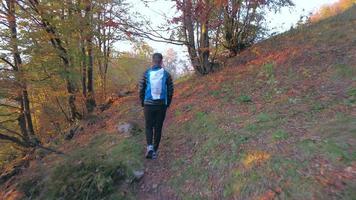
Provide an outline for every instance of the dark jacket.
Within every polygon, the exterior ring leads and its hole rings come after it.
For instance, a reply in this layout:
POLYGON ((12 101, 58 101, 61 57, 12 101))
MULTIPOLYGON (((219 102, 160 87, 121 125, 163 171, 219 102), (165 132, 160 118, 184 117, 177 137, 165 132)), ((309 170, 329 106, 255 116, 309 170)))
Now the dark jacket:
POLYGON ((174 89, 172 78, 171 76, 165 69, 158 65, 155 65, 145 71, 141 78, 139 82, 139 93, 140 101, 142 106, 147 105, 166 105, 168 108, 170 105, 172 100, 174 89))

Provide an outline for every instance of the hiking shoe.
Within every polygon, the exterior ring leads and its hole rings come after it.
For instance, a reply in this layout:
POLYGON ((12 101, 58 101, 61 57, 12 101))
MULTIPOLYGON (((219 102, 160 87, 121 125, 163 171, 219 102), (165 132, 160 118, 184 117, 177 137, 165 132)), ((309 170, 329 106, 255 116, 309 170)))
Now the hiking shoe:
POLYGON ((150 145, 147 147, 146 158, 148 159, 152 159, 153 154, 154 152, 153 147, 154 146, 150 145))
POLYGON ((152 155, 152 159, 157 159, 158 153, 159 152, 153 151, 152 155))

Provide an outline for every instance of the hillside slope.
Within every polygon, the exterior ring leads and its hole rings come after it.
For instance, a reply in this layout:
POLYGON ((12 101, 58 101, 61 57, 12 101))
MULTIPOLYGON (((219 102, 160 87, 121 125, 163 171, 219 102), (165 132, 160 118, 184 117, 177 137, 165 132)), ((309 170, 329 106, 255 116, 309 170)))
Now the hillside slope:
POLYGON ((173 104, 168 113, 158 161, 143 160, 144 146, 144 134, 138 128, 135 135, 128 137, 117 134, 116 127, 118 123, 128 121, 137 123, 142 129, 142 110, 138 104, 136 95, 118 99, 110 109, 104 112, 92 122, 86 122, 84 131, 71 141, 62 145, 60 149, 67 153, 63 156, 51 155, 32 161, 28 169, 2 186, 2 197, 17 199, 21 196, 30 199, 58 198, 67 195, 66 199, 86 198, 91 199, 248 199, 356 199, 356 178, 356 6, 343 13, 329 19, 293 30, 260 43, 238 56, 226 62, 227 67, 216 73, 202 77, 192 77, 177 84, 173 104), (138 182, 131 181, 133 170, 145 170, 144 178, 138 182), (84 196, 70 196, 81 190, 84 196))

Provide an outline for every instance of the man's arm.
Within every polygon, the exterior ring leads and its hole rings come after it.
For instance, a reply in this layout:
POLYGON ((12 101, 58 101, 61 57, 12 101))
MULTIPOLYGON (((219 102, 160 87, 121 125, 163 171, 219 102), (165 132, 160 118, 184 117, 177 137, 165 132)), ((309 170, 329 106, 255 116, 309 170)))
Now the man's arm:
POLYGON ((167 72, 168 73, 167 82, 167 107, 169 107, 172 101, 173 96, 174 92, 174 88, 173 81, 171 75, 167 72))
POLYGON ((144 72, 139 82, 139 97, 141 104, 141 106, 144 106, 145 91, 146 89, 146 72, 144 72))

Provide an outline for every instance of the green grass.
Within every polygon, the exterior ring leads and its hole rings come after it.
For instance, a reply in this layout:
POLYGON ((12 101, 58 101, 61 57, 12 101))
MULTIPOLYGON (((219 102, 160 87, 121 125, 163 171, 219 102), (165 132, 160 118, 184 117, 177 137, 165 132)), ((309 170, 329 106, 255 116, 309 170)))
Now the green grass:
POLYGON ((281 199, 309 199, 313 197, 317 197, 322 195, 315 191, 313 191, 317 188, 321 189, 318 183, 314 179, 303 176, 299 171, 302 171, 309 163, 306 161, 303 162, 301 161, 279 155, 274 155, 271 159, 268 164, 267 169, 271 169, 273 173, 279 177, 280 181, 279 185, 282 190, 281 199))
POLYGON ((295 160, 291 158, 287 158, 281 155, 273 155, 270 160, 268 160, 254 167, 247 169, 245 168, 237 169, 230 174, 230 178, 225 185, 223 193, 225 199, 231 199, 237 198, 242 199, 248 199, 252 197, 261 196, 270 189, 275 189, 280 186, 282 192, 279 194, 279 198, 284 199, 310 199, 313 197, 318 197, 322 196, 313 190, 317 188, 321 189, 313 179, 302 176, 297 170, 303 170, 308 163, 295 160))
POLYGON ((267 64, 263 65, 263 71, 267 77, 271 78, 269 79, 274 79, 274 69, 275 67, 273 63, 265 63, 267 64))
POLYGON ((250 123, 252 124, 248 124, 245 128, 245 130, 246 130, 250 132, 255 132, 259 130, 260 130, 261 127, 259 126, 255 123, 250 123))
POLYGON ((312 104, 312 109, 311 107, 312 111, 316 111, 317 112, 321 111, 327 107, 324 105, 324 103, 316 101, 316 102, 312 104))
POLYGON ((336 72, 335 74, 335 78, 339 79, 344 78, 352 78, 356 76, 356 69, 355 65, 354 67, 344 64, 337 64, 339 65, 335 65, 335 67, 334 67, 336 72))
MULTIPOLYGON (((171 127, 176 133, 179 132, 191 133, 190 138, 186 138, 188 147, 194 150, 191 163, 186 162, 185 158, 177 158, 172 165, 173 170, 180 176, 174 176, 170 182, 171 186, 176 189, 183 199, 204 199, 208 198, 209 190, 211 186, 209 182, 212 177, 218 177, 224 175, 231 165, 235 163, 239 163, 244 156, 244 151, 240 149, 241 145, 247 143, 251 140, 261 131, 276 130, 274 136, 276 139, 284 139, 288 137, 287 133, 276 128, 284 121, 275 114, 265 113, 260 113, 255 116, 256 122, 248 125, 243 129, 238 132, 233 132, 221 130, 218 126, 219 122, 219 117, 212 113, 197 112, 193 120, 186 123, 181 127, 171 127), (194 182, 194 186, 197 191, 201 191, 201 194, 187 194, 184 190, 185 184, 190 181, 194 182)), ((261 194, 267 190, 269 186, 260 183, 273 182, 261 168, 261 170, 246 172, 242 174, 235 174, 231 180, 226 180, 226 186, 223 193, 225 197, 230 197, 234 196, 236 183, 242 183, 240 194, 248 198, 253 194, 261 194)))
POLYGON ((267 177, 262 170, 256 170, 258 168, 255 168, 255 170, 250 170, 245 171, 241 170, 236 170, 232 175, 230 180, 228 184, 226 184, 224 189, 223 194, 225 198, 230 198, 234 199, 239 197, 244 199, 250 197, 254 195, 260 194, 267 190, 267 186, 263 184, 257 184, 260 183, 264 180, 268 179, 267 177))
POLYGON ((270 159, 254 167, 246 169, 247 168, 236 169, 231 175, 230 179, 224 189, 224 197, 228 199, 239 198, 244 199, 248 199, 252 196, 261 196, 270 189, 274 189, 278 187, 282 187, 282 192, 280 197, 283 199, 307 199, 313 195, 311 186, 313 182, 302 177, 296 170, 303 168, 304 164, 291 159, 276 155, 270 159))
POLYGON ((177 84, 182 83, 189 81, 191 79, 192 79, 193 76, 191 75, 186 75, 182 76, 178 78, 174 81, 176 85, 177 84))
POLYGON ((347 92, 347 95, 350 97, 356 97, 356 88, 349 88, 347 92))
POLYGON ((223 176, 224 169, 227 169, 229 165, 238 161, 241 157, 241 151, 239 151, 241 144, 246 143, 249 139, 249 137, 240 133, 232 132, 226 132, 218 127, 219 119, 216 115, 209 113, 201 112, 197 112, 193 120, 186 122, 182 127, 170 127, 172 132, 173 131, 177 133, 186 132, 190 133, 189 138, 185 138, 187 142, 185 143, 189 148, 194 149, 193 158, 189 164, 184 157, 180 158, 176 158, 176 161, 172 163, 172 169, 180 176, 174 176, 170 181, 171 186, 177 190, 177 193, 181 194, 181 199, 206 199, 211 187, 210 177, 223 176), (183 189, 186 182, 193 181, 195 184, 195 189, 200 191, 200 194, 186 194, 183 189))
POLYGON ((350 105, 351 106, 356 104, 356 88, 352 87, 350 88, 349 88, 347 92, 348 98, 346 100, 346 104, 350 105))
POLYGON ((238 98, 239 99, 237 99, 239 103, 247 103, 252 102, 252 100, 251 96, 245 94, 241 94, 238 98))
POLYGON ((14 146, 8 143, 1 143, 0 154, 0 170, 2 171, 3 168, 6 167, 7 164, 14 160, 19 156, 21 152, 15 148, 14 147, 14 146))
POLYGON ((348 183, 344 192, 342 192, 343 199, 348 200, 354 200, 356 196, 356 192, 355 187, 356 189, 356 185, 355 181, 349 181, 346 183, 348 183))
POLYGON ((307 159, 311 159, 314 156, 322 156, 330 161, 334 163, 340 163, 348 164, 356 160, 356 150, 350 139, 356 137, 356 119, 353 117, 341 115, 332 121, 325 124, 316 129, 315 132, 321 132, 323 133, 319 139, 317 140, 306 139, 300 142, 298 145, 300 149, 304 154, 307 159))
POLYGON ((272 138, 275 140, 283 140, 288 138, 289 136, 287 132, 283 130, 279 130, 275 131, 272 135, 272 138))
MULTIPOLYGON (((221 98, 222 104, 227 103, 248 109, 248 116, 242 120, 226 119, 222 125, 217 117, 208 113, 199 113, 190 121, 184 124, 174 131, 190 134, 182 134, 182 138, 188 136, 187 143, 193 154, 189 163, 181 157, 172 165, 177 175, 172 183, 177 192, 182 194, 182 199, 212 199, 207 188, 211 186, 208 182, 213 180, 217 176, 224 175, 223 181, 212 183, 224 186, 223 197, 217 196, 222 199, 257 199, 267 191, 281 186, 281 192, 276 199, 325 199, 338 197, 333 194, 328 194, 330 187, 323 185, 316 180, 315 167, 318 163, 318 159, 325 160, 333 166, 339 166, 343 169, 355 160, 355 146, 352 142, 356 132, 355 123, 356 119, 349 116, 340 115, 333 123, 325 122, 320 119, 332 119, 334 110, 349 109, 343 101, 347 98, 348 105, 353 105, 356 101, 356 92, 355 88, 349 88, 345 99, 343 95, 331 95, 317 85, 312 85, 301 94, 284 96, 282 100, 279 95, 295 87, 294 83, 299 82, 303 85, 305 80, 312 80, 314 76, 322 77, 330 74, 323 71, 315 71, 314 66, 304 67, 308 63, 300 63, 300 67, 293 59, 293 64, 288 63, 281 67, 270 61, 258 68, 258 72, 249 72, 237 75, 236 83, 227 82, 222 83, 222 89, 209 92, 212 96, 221 98), (250 150, 266 149, 271 150, 270 160, 249 169, 242 167, 245 147, 250 150), (261 107, 253 104, 251 94, 257 101, 260 100, 259 95, 272 104, 264 104, 261 113, 261 107), (263 139, 263 144, 255 143, 256 139, 263 139), (225 124, 239 125, 229 129, 225 124), (288 141, 277 145, 276 141, 288 140, 288 141), (188 191, 181 188, 195 187, 188 191), (250 79, 254 79, 253 85, 250 79), (224 127, 223 131, 218 127, 224 127), (303 138, 308 138, 299 142, 303 138)), ((340 83, 340 88, 345 82, 338 82, 355 78, 355 68, 350 65, 334 65, 331 74, 337 78, 332 83, 340 83)), ((316 37, 320 32, 320 27, 314 30, 310 29, 307 34, 300 32, 300 39, 304 42, 309 42, 309 37, 319 42, 325 42, 329 36, 339 41, 344 34, 337 33, 331 28, 327 36, 316 37)), ((344 193, 338 199, 350 197, 356 193, 352 190, 355 184, 347 184, 344 193)), ((312 54, 316 59, 323 59, 324 52, 312 54)), ((309 86, 306 82, 304 86, 309 86)))
POLYGON ((278 131, 278 127, 283 123, 284 123, 285 119, 283 118, 278 117, 278 115, 272 113, 272 114, 262 112, 256 115, 255 116, 255 122, 250 123, 246 125, 243 129, 243 131, 247 131, 250 137, 254 137, 259 135, 271 133, 273 131, 278 131))
POLYGON ((219 97, 221 93, 221 91, 217 90, 213 90, 209 92, 210 94, 211 95, 215 97, 219 97))
POLYGON ((131 181, 134 179, 133 174, 133 170, 138 170, 143 168, 142 161, 142 149, 138 142, 136 137, 119 140, 116 136, 103 134, 94 137, 86 147, 76 149, 66 155, 55 163, 47 170, 33 177, 27 177, 20 185, 21 190, 26 194, 27 199, 94 199, 128 199, 132 198, 131 194, 121 195, 119 188, 122 183, 128 180, 131 181))
POLYGON ((177 111, 176 109, 174 113, 176 117, 180 116, 182 113, 182 111, 181 111, 177 109, 177 111))
POLYGON ((261 113, 257 115, 256 118, 258 122, 267 122, 271 120, 271 116, 265 113, 261 113))

